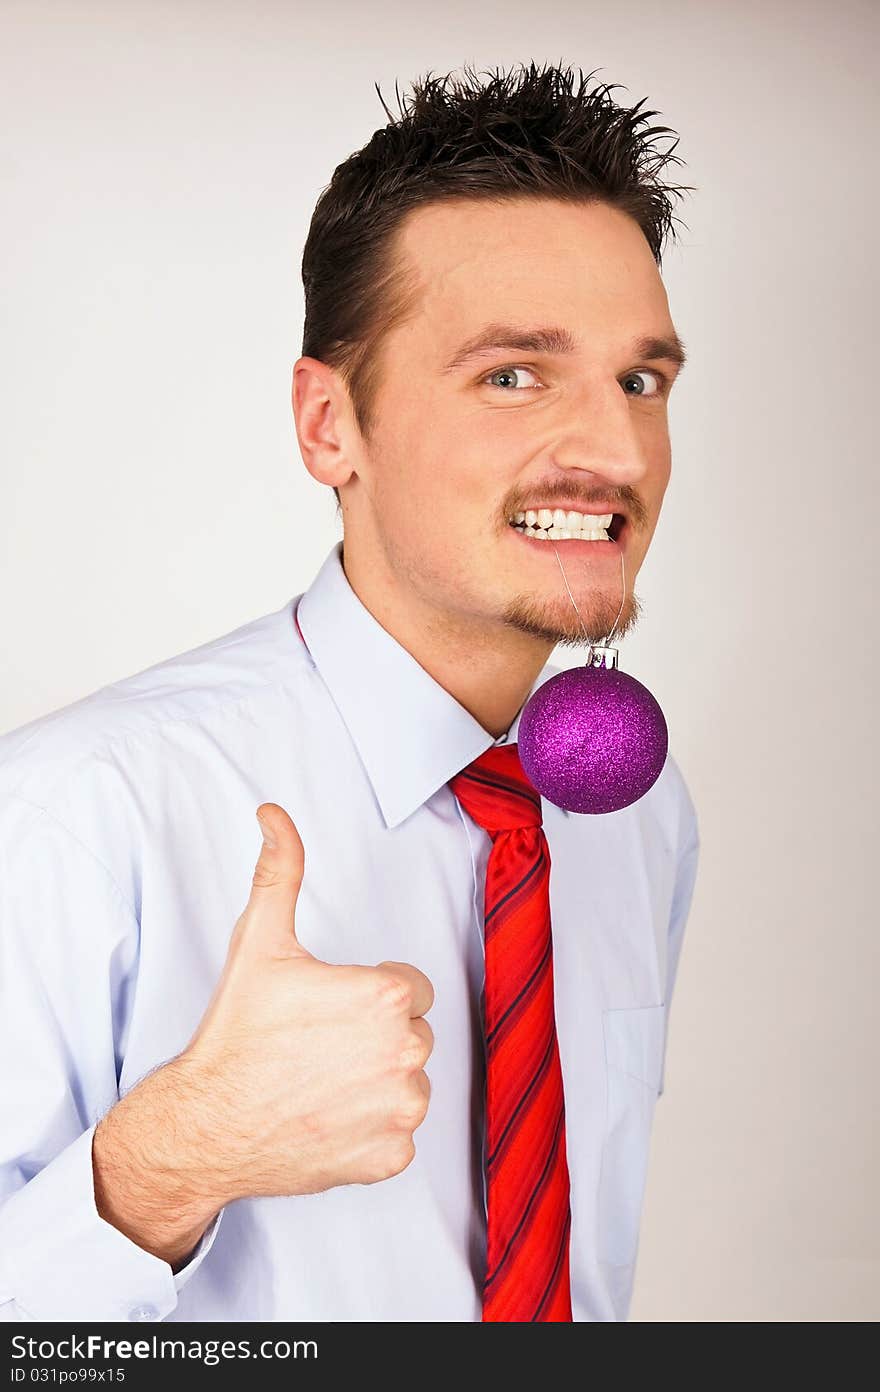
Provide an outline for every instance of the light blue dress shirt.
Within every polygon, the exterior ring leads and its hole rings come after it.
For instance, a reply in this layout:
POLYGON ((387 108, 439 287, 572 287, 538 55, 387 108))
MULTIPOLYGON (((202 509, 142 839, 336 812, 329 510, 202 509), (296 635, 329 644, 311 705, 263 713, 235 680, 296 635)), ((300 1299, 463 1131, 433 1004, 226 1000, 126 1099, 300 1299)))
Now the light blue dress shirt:
MULTIPOLYGON (((497 741, 374 619, 347 582, 337 541, 305 594, 213 641, 119 681, 0 737, 0 1314, 2 1320, 479 1321, 485 1253, 482 1082, 483 897, 490 838, 460 807, 447 781, 493 743, 516 739, 518 718, 497 741), (187 1046, 221 972, 233 926, 247 901, 261 842, 255 808, 267 800, 287 808, 304 842, 305 874, 297 905, 297 933, 309 951, 331 963, 410 961, 428 975, 435 988, 430 1104, 410 1166, 389 1180, 306 1195, 237 1200, 221 1211, 180 1273, 127 1238, 96 1212, 91 1165, 92 1132, 103 1113, 137 1081, 187 1046)), ((571 1191, 571 1288, 574 1321, 622 1321, 628 1318, 655 1102, 662 1089, 670 1004, 697 868, 699 838, 693 802, 672 754, 645 797, 612 815, 573 815, 542 801, 548 842, 557 1026, 564 1084, 571 1191)), ((531 689, 562 670, 547 664, 531 689)))

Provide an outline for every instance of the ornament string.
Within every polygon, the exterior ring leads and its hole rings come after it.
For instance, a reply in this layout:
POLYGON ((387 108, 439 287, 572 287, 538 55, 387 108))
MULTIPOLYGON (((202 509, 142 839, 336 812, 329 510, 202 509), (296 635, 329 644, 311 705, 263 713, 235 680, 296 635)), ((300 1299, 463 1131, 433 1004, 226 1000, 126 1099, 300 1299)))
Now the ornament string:
MULTIPOLYGON (((578 607, 570 589, 555 542, 552 542, 555 554, 570 598, 576 612, 586 639, 591 648, 595 646, 588 634, 578 607)), ((625 603, 626 592, 625 585, 625 569, 623 549, 621 547, 621 560, 623 595, 620 609, 611 630, 598 646, 607 646, 617 626, 625 603)))

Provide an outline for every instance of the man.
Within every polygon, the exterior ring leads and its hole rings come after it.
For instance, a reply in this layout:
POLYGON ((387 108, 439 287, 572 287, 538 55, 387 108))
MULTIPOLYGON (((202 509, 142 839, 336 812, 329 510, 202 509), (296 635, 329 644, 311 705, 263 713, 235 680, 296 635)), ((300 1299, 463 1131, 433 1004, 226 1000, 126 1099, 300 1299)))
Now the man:
POLYGON ((318 204, 304 255, 305 348, 293 371, 293 405, 300 451, 312 477, 336 491, 345 530, 309 588, 272 613, 8 734, 2 741, 2 1012, 7 1068, 0 1217, 0 1311, 5 1319, 582 1321, 627 1319, 654 1104, 662 1088, 669 1007, 696 873, 699 838, 694 807, 673 755, 644 797, 611 815, 574 815, 537 796, 522 772, 515 743, 524 702, 552 674, 552 648, 625 633, 639 613, 632 586, 655 529, 671 471, 667 397, 684 360, 657 267, 669 202, 644 175, 645 134, 571 72, 531 67, 484 84, 426 79, 409 108, 340 167, 318 204), (257 855, 255 810, 268 837, 257 855))

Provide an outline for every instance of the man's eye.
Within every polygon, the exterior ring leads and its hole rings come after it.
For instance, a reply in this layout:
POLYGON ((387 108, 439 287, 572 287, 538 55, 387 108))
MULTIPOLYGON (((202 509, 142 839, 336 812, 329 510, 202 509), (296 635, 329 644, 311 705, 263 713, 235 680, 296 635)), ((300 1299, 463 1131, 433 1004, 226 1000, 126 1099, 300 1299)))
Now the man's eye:
POLYGON ((633 393, 630 392, 626 394, 653 397, 662 395, 662 388, 666 383, 667 380, 663 374, 652 370, 640 370, 629 373, 623 380, 625 383, 641 377, 654 377, 660 385, 652 392, 643 390, 633 393))
MULTIPOLYGON (((496 370, 482 381, 493 384, 493 378, 511 378, 522 373, 533 376, 530 370, 523 367, 504 367, 506 368, 496 370)), ((507 384, 502 384, 502 389, 507 390, 507 384)))

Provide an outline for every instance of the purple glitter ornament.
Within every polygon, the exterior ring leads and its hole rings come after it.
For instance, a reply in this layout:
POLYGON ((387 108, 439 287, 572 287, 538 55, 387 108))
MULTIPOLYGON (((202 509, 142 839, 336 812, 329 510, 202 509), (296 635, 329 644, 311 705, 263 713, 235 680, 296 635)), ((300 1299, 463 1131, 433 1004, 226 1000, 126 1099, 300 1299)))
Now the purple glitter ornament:
POLYGON ((606 668, 603 657, 600 664, 563 671, 542 684, 526 703, 520 717, 517 739, 521 766, 540 795, 567 811, 597 814, 620 810, 641 798, 653 784, 664 766, 668 749, 668 729, 659 703, 642 683, 613 666, 606 668))

